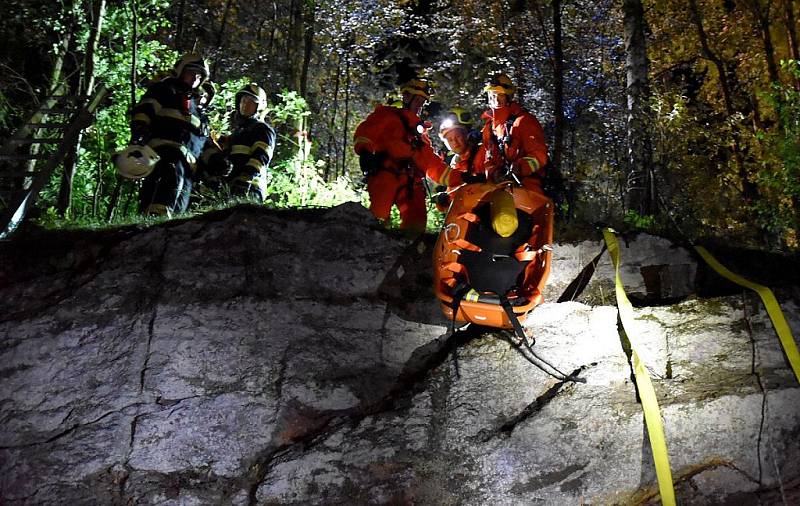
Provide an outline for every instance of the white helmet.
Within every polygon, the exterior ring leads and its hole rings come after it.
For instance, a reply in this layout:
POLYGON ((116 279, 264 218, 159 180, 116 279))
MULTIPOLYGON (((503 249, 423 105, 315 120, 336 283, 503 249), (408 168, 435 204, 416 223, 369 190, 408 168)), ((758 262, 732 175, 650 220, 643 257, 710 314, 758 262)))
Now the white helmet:
POLYGON ((210 71, 208 63, 199 55, 194 53, 190 53, 185 55, 180 59, 176 63, 173 70, 174 76, 180 78, 184 70, 195 70, 201 74, 201 83, 206 81, 209 77, 210 71))
POLYGON ((120 176, 127 179, 136 180, 146 177, 153 171, 155 166, 161 158, 150 146, 131 145, 111 156, 114 163, 120 176))
POLYGON ((243 97, 250 97, 258 105, 254 116, 260 119, 264 116, 268 104, 266 92, 259 86, 257 84, 251 83, 246 86, 237 92, 235 96, 235 101, 236 111, 241 114, 241 101, 243 97))

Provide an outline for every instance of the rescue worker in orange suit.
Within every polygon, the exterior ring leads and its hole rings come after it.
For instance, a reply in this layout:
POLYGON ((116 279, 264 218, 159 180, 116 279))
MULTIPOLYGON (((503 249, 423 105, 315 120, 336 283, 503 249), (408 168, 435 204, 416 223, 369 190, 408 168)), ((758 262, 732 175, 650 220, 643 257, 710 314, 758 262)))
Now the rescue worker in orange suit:
POLYGON ((225 179, 233 196, 248 197, 260 203, 265 200, 267 193, 267 172, 276 144, 276 131, 264 120, 267 110, 267 99, 266 92, 256 84, 249 84, 235 94, 235 111, 232 120, 232 131, 225 152, 232 167, 225 179))
POLYGON ((480 144, 480 133, 472 130, 472 115, 467 111, 458 107, 454 107, 445 114, 439 126, 439 137, 449 152, 449 174, 445 174, 439 179, 447 183, 435 187, 437 208, 443 212, 448 208, 452 194, 464 184, 485 181, 484 172, 476 173, 475 166, 476 155, 480 144))
POLYGON ((547 148, 542 127, 538 120, 518 103, 513 100, 516 91, 512 81, 504 73, 491 77, 484 90, 487 94, 489 109, 481 116, 485 123, 482 130, 482 144, 476 156, 476 165, 479 170, 483 170, 491 180, 498 181, 507 177, 512 177, 530 190, 542 192, 542 182, 544 175, 544 168, 548 161, 547 148))
POLYGON ((427 131, 428 126, 420 120, 419 114, 432 93, 431 85, 426 79, 416 78, 408 81, 401 88, 402 108, 380 105, 355 129, 354 148, 367 181, 367 189, 370 196, 370 211, 384 224, 388 223, 392 206, 396 205, 400 214, 401 228, 413 232, 423 232, 427 222, 426 200, 427 196, 423 181, 426 175, 437 182, 449 172, 446 164, 433 150, 427 131))
POLYGON ((185 211, 188 207, 197 158, 208 135, 208 123, 202 121, 198 103, 197 89, 209 76, 209 67, 203 58, 195 54, 187 54, 176 63, 172 76, 151 85, 133 110, 131 144, 150 146, 161 157, 152 173, 145 177, 139 193, 139 212, 148 215, 169 215, 185 211))

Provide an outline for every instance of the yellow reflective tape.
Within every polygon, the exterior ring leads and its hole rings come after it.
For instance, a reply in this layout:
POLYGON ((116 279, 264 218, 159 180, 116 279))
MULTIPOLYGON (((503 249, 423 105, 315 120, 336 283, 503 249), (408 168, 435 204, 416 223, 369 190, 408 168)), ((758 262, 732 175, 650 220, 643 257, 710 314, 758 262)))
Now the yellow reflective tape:
POLYGON ((154 113, 158 116, 176 119, 186 122, 197 128, 199 128, 201 124, 200 118, 191 114, 185 114, 177 109, 169 108, 164 108, 157 100, 150 98, 142 99, 136 107, 139 107, 143 105, 150 105, 153 107, 154 113))
POLYGON ((250 154, 251 150, 250 151, 250 146, 242 145, 233 145, 230 149, 230 153, 233 154, 250 154))
MULTIPOLYGON (((631 345, 634 371, 635 378, 641 401, 653 456, 662 504, 666 506, 672 506, 676 504, 672 477, 660 409, 650 377, 638 354, 636 337, 628 333, 627 335, 631 345)), ((620 261, 618 242, 613 232, 607 229, 602 232, 615 269, 615 286, 617 303, 621 321, 626 331, 631 328, 632 321, 635 317, 633 308, 624 290, 620 275, 619 265, 620 261)))
POLYGON ((261 161, 256 159, 251 159, 247 162, 246 166, 249 166, 254 168, 260 171, 263 165, 261 161))
POLYGON ((156 115, 161 117, 165 117, 175 119, 188 123, 197 128, 199 128, 201 124, 201 121, 199 117, 189 114, 185 114, 180 111, 176 109, 166 108, 162 108, 156 111, 156 115))
POLYGON ((448 166, 441 177, 438 183, 447 186, 449 186, 449 177, 451 173, 453 167, 449 166, 448 166))
POLYGON ((269 145, 268 143, 262 141, 258 141, 253 144, 252 148, 253 152, 256 149, 260 148, 266 151, 268 151, 269 145))
POLYGON ((136 107, 143 105, 149 104, 153 106, 154 108, 159 109, 161 108, 161 104, 155 99, 151 98, 143 98, 136 107))
POLYGON ((152 123, 150 118, 147 114, 143 113, 138 113, 134 115, 133 120, 134 121, 142 122, 143 123, 148 124, 152 123))
POLYGON ((701 256, 717 273, 733 282, 757 292, 764 304, 797 380, 800 382, 800 355, 789 326, 780 307, 772 291, 764 286, 745 279, 733 273, 720 263, 702 246, 696 246, 695 248, 701 256))
POLYGON ((532 172, 536 172, 539 168, 539 164, 538 160, 534 157, 524 157, 523 159, 529 164, 532 170, 532 172))
POLYGON ((363 143, 372 143, 372 142, 369 138, 361 136, 360 136, 356 138, 354 142, 354 145, 357 145, 363 143))
POLYGON ((154 148, 162 146, 169 146, 178 149, 182 154, 190 165, 195 165, 197 161, 194 155, 190 152, 189 152, 187 147, 175 141, 164 139, 154 139, 147 143, 150 147, 154 148))

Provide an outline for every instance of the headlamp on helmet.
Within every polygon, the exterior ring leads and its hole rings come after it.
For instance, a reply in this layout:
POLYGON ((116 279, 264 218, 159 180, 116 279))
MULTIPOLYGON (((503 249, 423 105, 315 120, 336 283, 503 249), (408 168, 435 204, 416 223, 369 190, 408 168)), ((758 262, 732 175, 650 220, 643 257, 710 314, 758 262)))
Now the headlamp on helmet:
POLYGON ((447 112, 441 122, 439 128, 439 134, 442 139, 450 131, 454 129, 460 129, 468 132, 471 126, 471 115, 468 111, 456 107, 447 112))

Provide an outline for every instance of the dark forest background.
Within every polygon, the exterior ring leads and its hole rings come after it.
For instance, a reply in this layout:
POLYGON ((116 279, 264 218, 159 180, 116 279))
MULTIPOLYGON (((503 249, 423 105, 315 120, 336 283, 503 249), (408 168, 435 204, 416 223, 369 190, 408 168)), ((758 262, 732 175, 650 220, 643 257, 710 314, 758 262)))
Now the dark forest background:
MULTIPOLYGON (((136 184, 117 180, 109 154, 128 143, 128 110, 150 81, 166 74, 180 54, 194 50, 210 60, 213 81, 222 86, 211 115, 215 131, 225 132, 234 90, 251 80, 266 89, 271 98, 269 119, 279 130, 279 148, 270 173, 271 206, 312 206, 364 199, 357 162, 350 146, 354 127, 404 79, 418 72, 437 81, 435 101, 428 110, 435 127, 438 112, 457 105, 478 113, 486 107, 482 87, 489 72, 506 71, 519 87, 518 100, 541 119, 548 137, 562 224, 599 222, 695 237, 716 237, 778 250, 797 250, 800 207, 800 75, 797 41, 798 2, 791 0, 574 0, 528 1, 374 0, 325 2, 308 0, 126 0, 7 0, 0 27, 0 137, 7 138, 47 103, 48 95, 87 96, 102 82, 112 91, 65 167, 74 176, 65 190, 60 171, 41 196, 39 222, 55 224, 94 224, 127 220, 134 214, 136 184)), ((29 162, 5 163, 5 172, 30 170, 29 162)))

